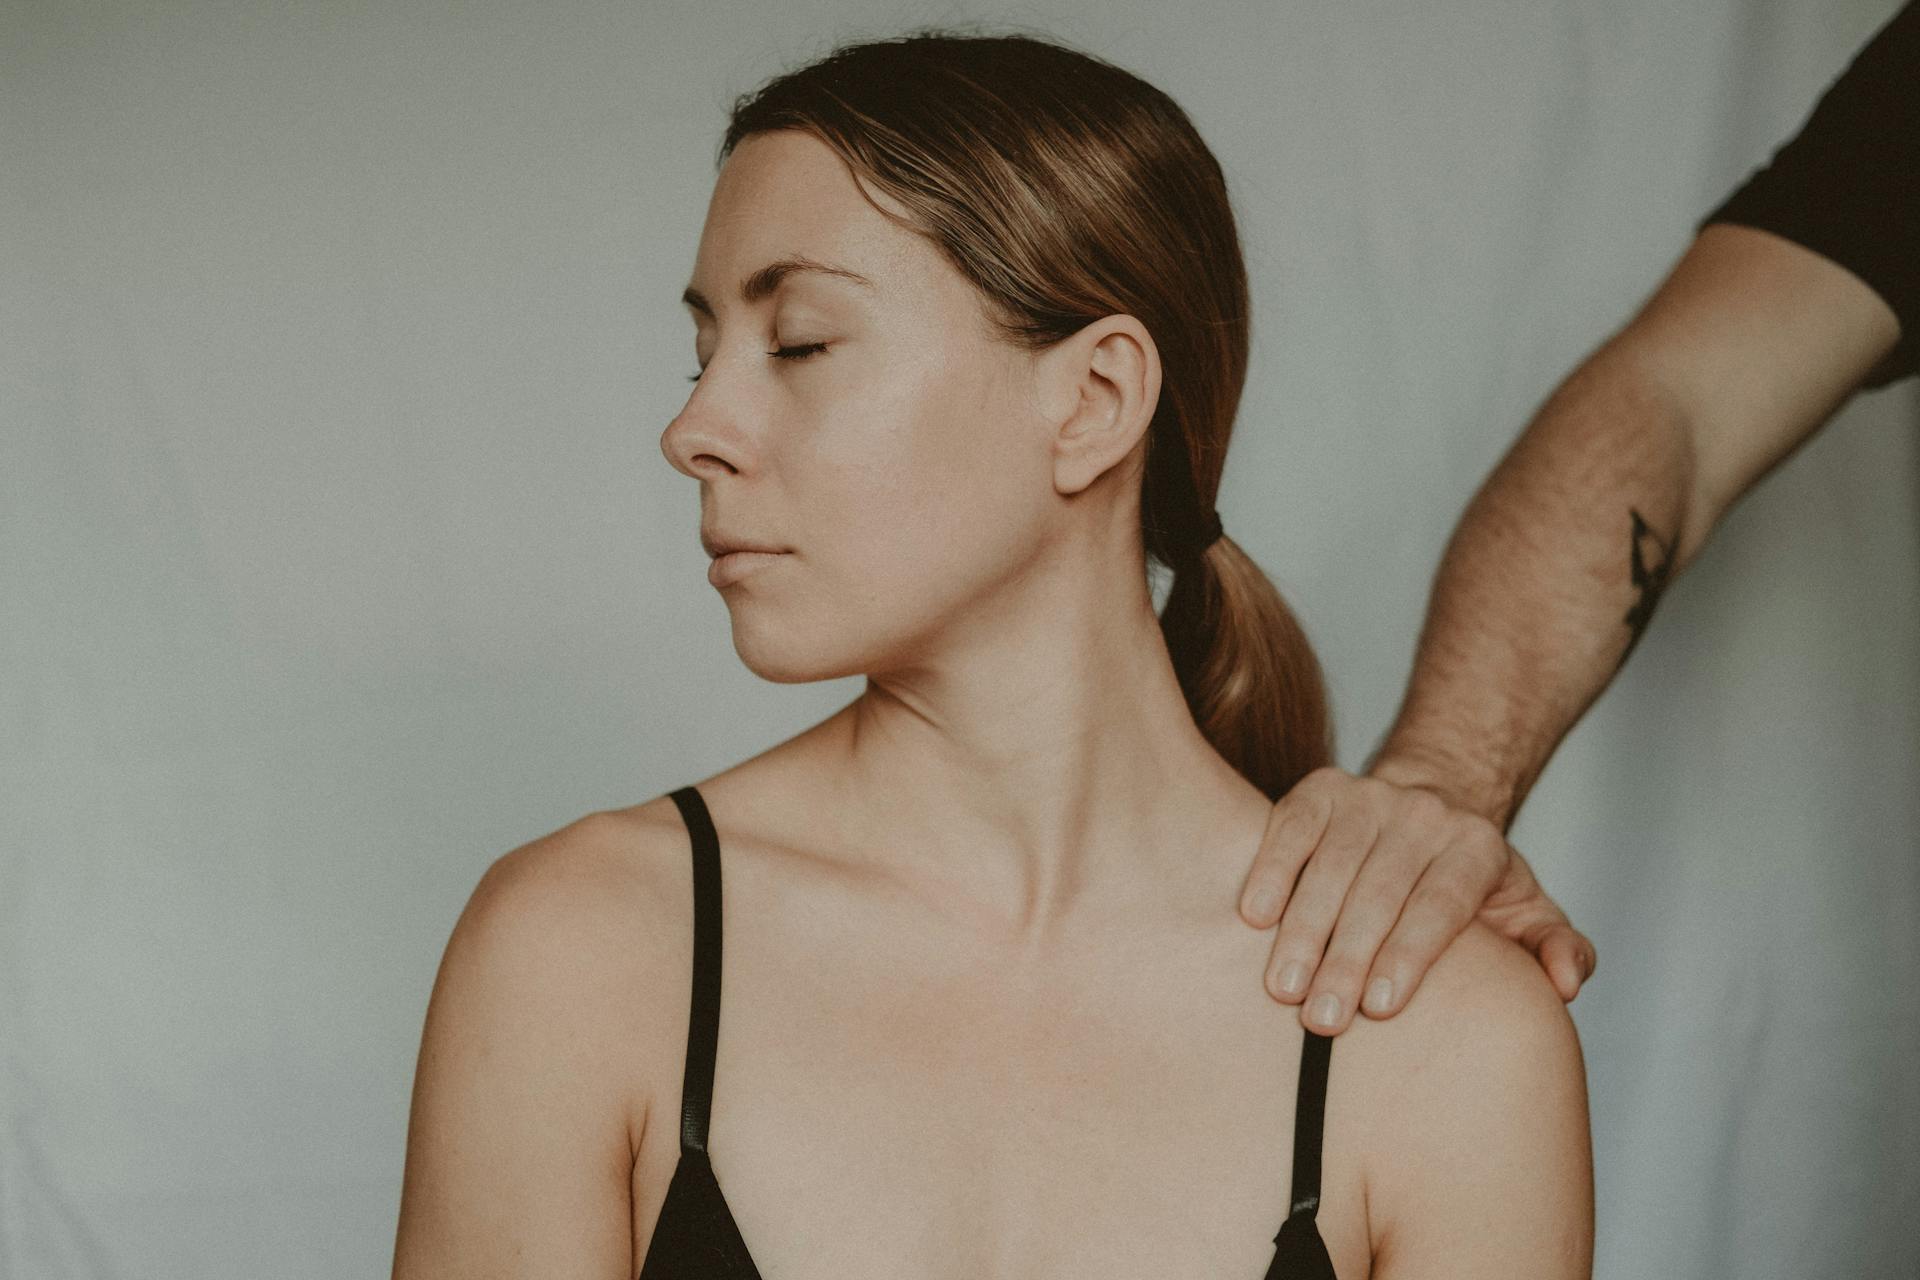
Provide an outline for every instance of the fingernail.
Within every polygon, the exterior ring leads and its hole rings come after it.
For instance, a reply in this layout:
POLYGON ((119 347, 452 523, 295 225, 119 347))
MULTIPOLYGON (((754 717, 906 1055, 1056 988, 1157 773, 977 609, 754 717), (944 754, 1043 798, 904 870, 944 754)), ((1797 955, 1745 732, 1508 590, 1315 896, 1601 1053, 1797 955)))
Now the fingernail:
POLYGON ((1263 887, 1252 894, 1247 907, 1247 914, 1254 919, 1265 919, 1276 912, 1279 905, 1279 893, 1270 887, 1263 887))
POLYGON ((1330 993, 1321 995, 1312 1002, 1311 1019, 1323 1026, 1330 1026, 1337 1022, 1340 1012, 1340 1000, 1330 993))
POLYGON ((1298 995, 1303 993, 1307 983, 1308 977, 1305 965, 1299 961, 1294 961, 1287 964, 1280 973, 1279 982, 1281 993, 1288 995, 1298 995))
POLYGON ((1375 978, 1369 985, 1365 998, 1365 1007, 1369 1012, 1377 1014, 1385 1012, 1391 1004, 1392 994, 1392 981, 1386 978, 1375 978))

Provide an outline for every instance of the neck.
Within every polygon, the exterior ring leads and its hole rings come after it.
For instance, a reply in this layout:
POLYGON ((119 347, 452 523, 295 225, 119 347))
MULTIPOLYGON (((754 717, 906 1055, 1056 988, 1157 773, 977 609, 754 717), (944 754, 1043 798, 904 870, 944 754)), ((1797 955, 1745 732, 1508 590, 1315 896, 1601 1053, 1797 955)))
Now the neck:
POLYGON ((1053 580, 1031 593, 1043 606, 979 611, 941 635, 941 652, 906 669, 870 674, 864 692, 822 727, 850 847, 876 850, 995 937, 1018 947, 1040 947, 1082 922, 1125 920, 1129 907, 1160 911, 1202 898, 1228 917, 1269 808, 1265 798, 1214 751, 1194 723, 1173 671, 1144 579, 1133 585, 1090 583, 1082 568, 1079 587, 1053 580))

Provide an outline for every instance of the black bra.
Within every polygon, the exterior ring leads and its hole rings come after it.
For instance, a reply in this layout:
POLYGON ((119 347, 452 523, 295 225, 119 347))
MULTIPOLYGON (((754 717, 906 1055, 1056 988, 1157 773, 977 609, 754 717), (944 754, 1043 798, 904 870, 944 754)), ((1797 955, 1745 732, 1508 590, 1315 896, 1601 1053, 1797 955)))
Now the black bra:
MULTIPOLYGON (((706 1147, 717 1043, 721 965, 721 888, 718 838, 703 799, 692 785, 670 793, 692 837, 694 926, 691 1009, 685 1063, 679 1157, 637 1280, 761 1280, 712 1169, 706 1147)), ((1293 1203, 1274 1240, 1276 1251, 1264 1280, 1338 1280, 1316 1225, 1325 1089, 1332 1038, 1305 1031, 1302 1048, 1293 1155, 1293 1203)))

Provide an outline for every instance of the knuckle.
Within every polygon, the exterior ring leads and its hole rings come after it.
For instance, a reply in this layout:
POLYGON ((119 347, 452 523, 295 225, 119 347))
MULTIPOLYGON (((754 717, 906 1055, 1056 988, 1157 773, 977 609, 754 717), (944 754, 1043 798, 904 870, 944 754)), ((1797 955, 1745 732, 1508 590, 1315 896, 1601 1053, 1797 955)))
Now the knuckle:
POLYGON ((1379 899, 1391 898, 1397 906, 1410 895, 1412 888, 1435 856, 1436 848, 1432 842, 1421 840, 1396 839, 1380 841, 1369 857, 1367 884, 1356 887, 1355 893, 1379 899))
POLYGON ((1316 953, 1329 934, 1331 923, 1330 912, 1310 894, 1298 893, 1289 903, 1280 924, 1277 945, 1286 947, 1296 952, 1305 950, 1311 941, 1316 953))
POLYGON ((1502 830, 1478 815, 1471 815, 1464 844, 1478 852, 1497 868, 1504 869, 1510 861, 1520 860, 1518 852, 1507 840, 1502 830))
POLYGON ((1436 795, 1428 791, 1414 789, 1403 791, 1398 798, 1400 819, 1407 824, 1438 833, 1447 827, 1450 813, 1448 806, 1436 795))
POLYGON ((1356 884, 1343 904, 1342 927, 1367 936, 1379 936, 1398 914, 1405 903, 1412 876, 1401 876, 1399 884, 1389 884, 1377 876, 1356 884))
POLYGON ((1475 915, 1482 899, 1455 876, 1436 877, 1432 884, 1425 885, 1423 896, 1446 916, 1453 919, 1462 919, 1475 915))
POLYGON ((1369 803, 1379 808, 1390 807, 1399 795, 1402 789, 1394 784, 1370 775, 1355 778, 1355 790, 1365 797, 1369 803))
POLYGON ((1313 843, 1313 839, 1324 826, 1325 805, 1318 797, 1291 792, 1277 802, 1270 814, 1260 848, 1260 856, 1281 862, 1298 860, 1313 843))
POLYGON ((1461 814, 1464 835, 1467 843, 1484 848, 1493 855, 1503 859, 1517 852, 1509 843, 1503 830, 1480 814, 1461 814))
POLYGON ((1288 791, 1283 795, 1278 803, 1284 804, 1291 802, 1300 805, 1310 804, 1327 784, 1331 766, 1319 766, 1300 777, 1288 791))
POLYGON ((1308 843, 1308 837, 1318 830, 1322 824, 1323 805, 1313 797, 1296 799, 1289 795, 1272 816, 1262 848, 1274 850, 1278 854, 1293 853, 1297 847, 1308 843))
POLYGON ((1312 901, 1297 900, 1289 903, 1276 935, 1275 950, 1293 958, 1316 962, 1326 947, 1333 925, 1332 914, 1312 901))
POLYGON ((1453 936, 1447 931, 1451 925, 1433 899, 1414 898, 1381 945, 1376 956, 1376 968, 1384 965, 1425 967, 1453 936))
POLYGON ((1353 838, 1349 832, 1336 832, 1322 842, 1302 874, 1312 873, 1317 893, 1344 895, 1356 876, 1368 848, 1367 843, 1353 838))
POLYGON ((1497 878, 1506 868, 1513 851, 1499 832, 1489 829, 1485 831, 1470 829, 1464 838, 1456 841, 1453 847, 1459 860, 1464 863, 1477 878, 1497 878))

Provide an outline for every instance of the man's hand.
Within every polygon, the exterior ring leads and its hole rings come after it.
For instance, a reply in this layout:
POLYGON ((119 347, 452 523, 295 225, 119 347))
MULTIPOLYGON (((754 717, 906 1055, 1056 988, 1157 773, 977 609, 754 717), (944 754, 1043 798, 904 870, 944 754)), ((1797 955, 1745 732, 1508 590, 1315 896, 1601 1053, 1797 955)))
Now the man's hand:
POLYGON ((1432 963, 1474 916, 1533 952, 1563 1000, 1571 1001, 1597 965, 1597 951, 1541 889, 1525 861, 1492 822, 1422 786, 1404 785, 1327 766, 1303 778, 1275 805, 1242 894, 1240 912, 1249 925, 1264 929, 1281 922, 1264 981, 1271 995, 1284 1003, 1302 1003, 1302 1024, 1324 1035, 1347 1028, 1357 1005, 1372 1017, 1390 1017, 1404 1006, 1432 963))

